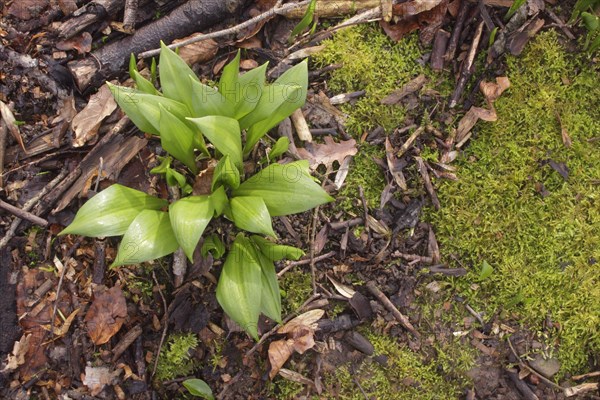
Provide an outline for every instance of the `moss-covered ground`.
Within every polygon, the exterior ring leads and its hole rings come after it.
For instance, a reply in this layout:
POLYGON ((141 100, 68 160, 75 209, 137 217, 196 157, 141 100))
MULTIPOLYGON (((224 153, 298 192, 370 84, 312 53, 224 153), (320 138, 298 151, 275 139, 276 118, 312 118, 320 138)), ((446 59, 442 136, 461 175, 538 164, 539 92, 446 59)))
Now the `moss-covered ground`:
POLYGON ((515 318, 530 329, 541 331, 544 319, 554 324, 563 374, 587 370, 590 355, 600 351, 600 187, 600 79, 598 65, 591 62, 585 53, 569 54, 561 44, 556 33, 549 31, 538 34, 520 58, 509 57, 507 74, 512 86, 497 102, 498 122, 478 124, 471 142, 456 162, 459 182, 440 182, 438 192, 442 208, 439 212, 430 212, 428 218, 434 226, 446 261, 458 260, 470 268, 469 276, 454 282, 459 292, 488 316, 503 309, 502 316, 515 318), (485 261, 495 270, 487 280, 478 283, 480 270, 485 261), (571 146, 564 145, 561 129, 570 137, 571 146), (565 166, 569 177, 565 180, 559 172, 565 166))
MULTIPOLYGON (((496 103, 498 122, 477 124, 470 143, 455 163, 460 181, 435 181, 442 207, 439 212, 427 211, 425 217, 434 227, 445 261, 470 268, 467 277, 451 279, 448 286, 489 317, 500 311, 501 318, 514 320, 558 345, 557 354, 562 366, 560 375, 588 370, 590 354, 600 351, 600 263, 600 78, 598 68, 584 52, 570 53, 562 46, 556 33, 548 31, 538 34, 521 57, 508 57, 506 74, 513 85, 496 103), (485 262, 493 268, 492 275, 482 281, 479 274, 485 262), (552 331, 543 332, 543 321, 553 323, 552 331), (565 180, 559 172, 563 165, 569 170, 565 180), (563 132, 570 138, 570 145, 565 144, 563 132)), ((344 66, 333 73, 327 83, 332 94, 365 89, 366 95, 353 104, 342 105, 342 109, 348 116, 347 131, 358 139, 366 131, 382 125, 387 133, 402 123, 408 112, 403 108, 380 105, 382 98, 420 73, 432 77, 431 72, 417 63, 422 54, 414 36, 393 44, 376 27, 365 25, 339 32, 314 59, 316 67, 340 62, 344 66)), ((380 169, 372 159, 385 157, 382 147, 362 144, 340 196, 342 209, 353 210, 358 185, 363 187, 370 207, 376 207, 385 182, 380 169)), ((452 398, 457 388, 441 386, 430 364, 411 351, 389 344, 402 360, 412 360, 413 376, 419 382, 420 398, 438 398, 435 389, 428 393, 429 387, 444 387, 442 398, 452 398)), ((368 394, 373 394, 371 382, 377 382, 378 387, 394 388, 397 382, 403 382, 402 373, 371 364, 364 365, 357 377, 368 394), (364 383, 359 379, 370 376, 364 383)), ((341 387, 340 398, 353 398, 356 388, 349 371, 342 368, 333 378, 341 387)), ((472 359, 465 351, 461 369, 467 368, 472 359)), ((441 374, 452 374, 450 361, 441 374)), ((375 343, 387 340, 372 336, 375 343)))

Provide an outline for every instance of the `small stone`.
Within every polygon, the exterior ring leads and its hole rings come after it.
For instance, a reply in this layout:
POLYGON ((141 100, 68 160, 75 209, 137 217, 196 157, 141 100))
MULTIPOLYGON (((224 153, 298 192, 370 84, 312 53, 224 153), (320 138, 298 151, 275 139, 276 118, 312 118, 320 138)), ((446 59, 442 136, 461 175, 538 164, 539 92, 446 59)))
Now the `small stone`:
POLYGON ((555 358, 545 358, 540 354, 536 354, 533 360, 529 361, 530 366, 542 375, 548 378, 552 377, 559 371, 560 367, 560 362, 555 358))

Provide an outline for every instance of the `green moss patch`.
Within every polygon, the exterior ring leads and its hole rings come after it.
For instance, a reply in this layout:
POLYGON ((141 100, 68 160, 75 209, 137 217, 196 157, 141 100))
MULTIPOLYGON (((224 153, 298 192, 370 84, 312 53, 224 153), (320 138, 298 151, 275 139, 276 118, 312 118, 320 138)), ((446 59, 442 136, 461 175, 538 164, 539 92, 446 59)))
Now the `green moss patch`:
POLYGON ((351 371, 348 366, 341 367, 332 375, 324 376, 324 381, 327 388, 327 393, 335 393, 335 399, 348 400, 352 399, 361 400, 366 397, 381 400, 410 400, 414 399, 427 400, 444 400, 458 398, 462 390, 456 381, 445 380, 436 370, 437 365, 425 363, 419 356, 403 345, 399 344, 392 338, 386 335, 381 336, 368 332, 367 337, 374 346, 376 355, 383 355, 387 357, 387 365, 384 367, 369 359, 365 360, 355 371, 351 371), (360 391, 358 386, 365 392, 366 396, 360 391))
POLYGON ((563 373, 585 370, 589 353, 600 351, 600 171, 600 81, 598 67, 590 64, 586 54, 567 54, 555 32, 540 33, 520 58, 509 58, 507 75, 513 85, 497 102, 498 122, 479 124, 469 146, 457 161, 459 182, 440 182, 438 193, 442 206, 439 212, 430 211, 429 218, 435 227, 442 251, 450 262, 452 254, 472 269, 469 275, 458 284, 471 303, 486 310, 488 316, 501 308, 510 312, 533 329, 541 329, 544 318, 550 318, 559 329, 559 356, 563 373), (492 275, 473 288, 485 260, 494 270, 492 275), (573 145, 566 147, 561 137, 561 126, 568 134, 573 145), (568 170, 568 179, 564 179, 557 170, 563 170, 563 164, 568 170))

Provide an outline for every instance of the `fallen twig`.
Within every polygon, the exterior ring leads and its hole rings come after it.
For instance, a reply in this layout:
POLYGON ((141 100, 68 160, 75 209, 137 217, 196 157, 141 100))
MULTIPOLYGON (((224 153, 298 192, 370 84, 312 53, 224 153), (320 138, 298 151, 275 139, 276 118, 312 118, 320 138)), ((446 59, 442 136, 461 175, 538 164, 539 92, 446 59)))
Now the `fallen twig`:
POLYGON ((484 23, 482 20, 477 27, 469 52, 467 57, 464 61, 461 68, 460 77, 451 98, 449 106, 451 108, 455 107, 464 90, 467 82, 473 73, 474 71, 475 59, 483 31, 484 23))
POLYGON ((294 266, 310 264, 312 262, 316 263, 328 258, 335 256, 337 254, 335 251, 331 251, 331 252, 315 257, 312 260, 310 257, 308 258, 296 261, 292 261, 284 268, 279 272, 277 274, 278 277, 280 277, 286 272, 294 266))
POLYGON ((415 157, 417 164, 418 170, 424 182, 426 190, 431 198, 433 205, 438 211, 441 207, 439 200, 435 191, 428 172, 424 162, 421 157, 415 157))
MULTIPOLYGON (((173 50, 177 48, 201 41, 222 37, 238 33, 247 28, 259 22, 272 18, 277 15, 282 14, 290 10, 306 6, 310 3, 310 0, 305 0, 297 3, 289 3, 279 7, 275 7, 244 22, 229 28, 206 34, 193 37, 193 38, 169 45, 168 47, 173 50)), ((145 58, 155 56, 160 54, 160 48, 155 49, 143 52, 138 55, 139 58, 145 58)))
POLYGON ((376 285, 374 281, 369 281, 366 285, 367 289, 383 304, 406 329, 412 333, 415 337, 420 338, 420 333, 416 330, 407 317, 400 312, 389 299, 376 285))
POLYGON ((48 221, 33 214, 27 211, 21 209, 3 201, 0 198, 0 208, 1 208, 11 213, 19 218, 27 220, 33 223, 44 227, 48 225, 48 221))
POLYGON ((507 338, 508 343, 511 350, 513 354, 518 360, 520 366, 536 376, 542 381, 549 386, 564 392, 565 388, 553 382, 532 368, 529 364, 522 360, 520 356, 516 351, 510 339, 511 338, 507 338))
POLYGON ((160 355, 164 341, 166 337, 168 328, 168 305, 165 297, 160 287, 160 284, 158 280, 154 271, 152 271, 153 279, 158 291, 162 301, 164 309, 164 312, 162 320, 163 325, 164 325, 156 354, 156 357, 154 361, 153 368, 151 375, 151 378, 153 378, 156 372, 160 355))
POLYGON ((402 157, 406 152, 413 144, 416 139, 424 132, 424 127, 421 126, 415 130, 401 147, 396 155, 397 159, 398 158, 402 157))
POLYGON ((4 163, 6 144, 7 133, 7 129, 6 125, 4 121, 0 119, 0 188, 4 187, 3 186, 4 163))
MULTIPOLYGON (((40 200, 43 197, 63 179, 67 175, 67 171, 63 170, 49 183, 32 198, 27 202, 23 205, 22 210, 29 212, 40 200)), ((10 227, 7 231, 5 235, 0 241, 0 249, 6 246, 10 240, 14 235, 20 224, 22 219, 17 217, 13 221, 10 227)))

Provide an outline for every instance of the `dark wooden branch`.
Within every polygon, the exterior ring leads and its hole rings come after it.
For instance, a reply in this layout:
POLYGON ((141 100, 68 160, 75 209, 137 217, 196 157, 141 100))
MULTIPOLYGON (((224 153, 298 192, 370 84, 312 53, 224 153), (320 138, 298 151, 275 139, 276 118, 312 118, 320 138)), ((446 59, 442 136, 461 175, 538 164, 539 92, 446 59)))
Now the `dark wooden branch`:
POLYGON ((123 8, 123 0, 97 0, 88 3, 74 12, 75 17, 72 18, 66 21, 59 26, 58 31, 59 36, 63 38, 70 38, 85 30, 89 26, 98 21, 101 21, 107 17, 115 14, 123 8))
POLYGON ((137 54, 158 47, 161 40, 168 43, 175 39, 180 38, 205 29, 217 22, 233 15, 244 4, 245 0, 191 0, 173 10, 170 14, 137 30, 134 34, 123 39, 105 46, 93 52, 89 58, 70 62, 68 66, 80 90, 84 90, 91 86, 96 86, 105 80, 115 76, 125 67, 131 53, 137 54))

